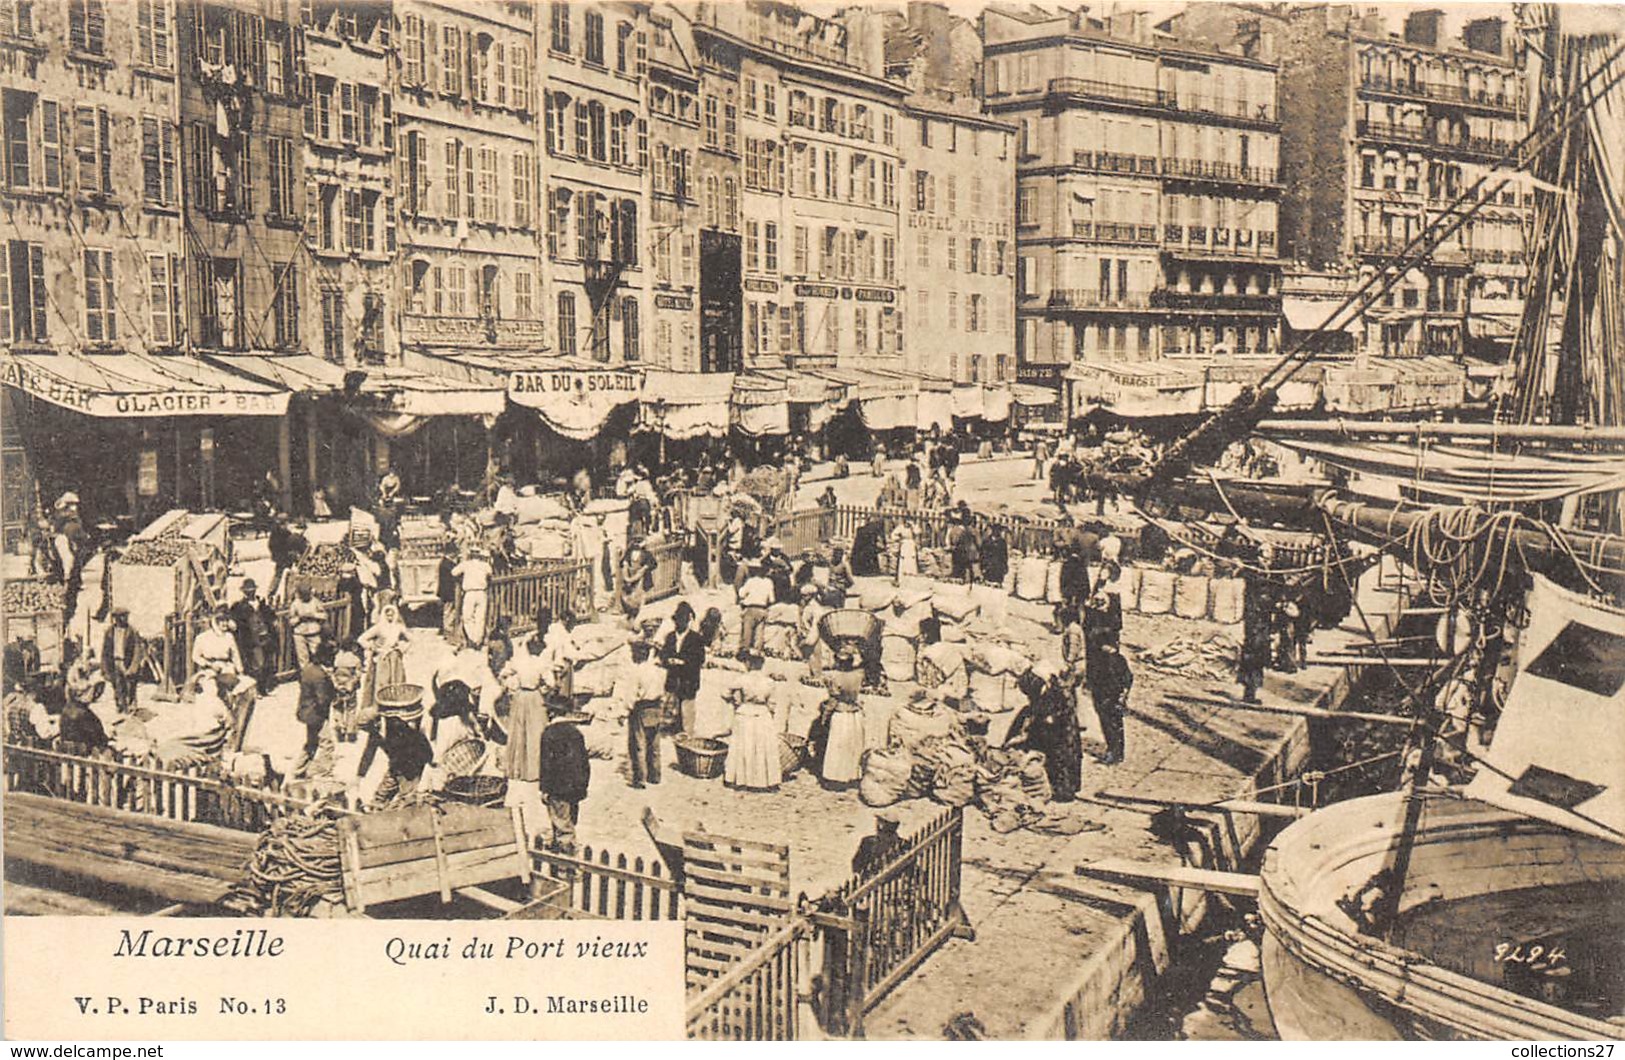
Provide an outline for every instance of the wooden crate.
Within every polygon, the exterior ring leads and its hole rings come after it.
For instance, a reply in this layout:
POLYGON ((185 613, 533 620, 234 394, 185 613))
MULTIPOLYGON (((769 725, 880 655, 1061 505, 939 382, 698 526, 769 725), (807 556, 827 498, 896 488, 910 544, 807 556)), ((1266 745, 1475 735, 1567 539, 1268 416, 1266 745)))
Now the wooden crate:
POLYGON ((0 639, 6 644, 31 639, 38 650, 40 665, 60 667, 62 663, 62 650, 66 619, 63 610, 0 615, 0 624, 4 624, 0 639))
POLYGON ((503 879, 531 880, 532 866, 517 808, 489 809, 453 803, 444 805, 411 807, 343 819, 339 825, 340 853, 346 904, 352 912, 361 913, 369 906, 400 899, 439 893, 443 903, 450 903, 454 891, 471 895, 481 884, 503 879))
POLYGON ((784 926, 795 907, 789 891, 789 851, 787 846, 692 832, 683 834, 683 860, 686 925, 686 963, 689 989, 696 989, 725 972, 735 962, 750 954, 772 932, 784 926))

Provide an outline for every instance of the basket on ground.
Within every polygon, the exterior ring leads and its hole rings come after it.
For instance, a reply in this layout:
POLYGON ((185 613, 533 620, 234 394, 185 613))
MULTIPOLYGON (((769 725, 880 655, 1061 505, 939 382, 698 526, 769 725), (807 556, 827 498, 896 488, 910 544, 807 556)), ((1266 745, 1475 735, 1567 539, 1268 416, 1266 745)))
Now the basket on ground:
POLYGON ((788 777, 807 763, 809 757, 810 743, 806 737, 790 733, 783 733, 781 737, 780 762, 782 775, 788 777))
POLYGON ((505 798, 508 782, 506 777, 486 775, 469 775, 450 778, 446 783, 442 792, 445 797, 454 801, 479 806, 500 806, 505 798))
POLYGON ((728 747, 723 741, 679 734, 674 740, 677 752, 679 770, 700 779, 713 779, 723 774, 728 747))

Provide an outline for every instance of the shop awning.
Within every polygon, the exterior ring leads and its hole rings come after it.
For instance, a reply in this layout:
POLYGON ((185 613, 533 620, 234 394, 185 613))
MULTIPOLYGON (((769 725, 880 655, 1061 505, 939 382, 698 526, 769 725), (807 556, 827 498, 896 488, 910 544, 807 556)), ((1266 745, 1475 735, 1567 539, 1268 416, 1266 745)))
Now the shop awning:
POLYGON ((952 392, 953 415, 960 419, 981 418, 984 413, 984 401, 983 388, 978 384, 955 386, 952 392))
POLYGON ((298 393, 329 394, 345 392, 347 379, 356 379, 352 411, 367 418, 384 417, 374 424, 391 434, 410 433, 426 418, 437 416, 469 416, 494 417, 501 414, 506 402, 501 388, 479 379, 458 379, 406 365, 344 367, 309 354, 248 354, 208 354, 205 359, 223 369, 298 393))
POLYGON ((638 399, 643 387, 641 373, 584 358, 475 350, 409 349, 402 356, 407 366, 462 383, 490 388, 515 405, 535 411, 544 423, 561 435, 578 441, 595 437, 614 410, 638 399))
POLYGON ((639 426, 674 439, 727 436, 731 423, 731 407, 736 377, 734 373, 698 373, 649 370, 644 374, 639 426))
POLYGON ((983 418, 990 423, 1002 422, 1009 419, 1013 397, 1010 386, 1003 384, 994 384, 984 388, 983 418))
POLYGON ((788 434, 790 429, 789 402, 789 387, 786 381, 752 373, 739 375, 735 380, 732 396, 733 424, 743 433, 753 437, 788 434))
POLYGON ((1042 407, 1056 404, 1059 400, 1059 393, 1053 388, 1031 384, 1016 383, 1011 388, 1011 394, 1015 403, 1023 406, 1034 407, 1042 407))
MULTIPOLYGON (((1296 298, 1288 296, 1281 300, 1282 313, 1288 326, 1298 332, 1310 332, 1319 330, 1343 300, 1296 298)), ((1339 314, 1339 319, 1348 318, 1341 329, 1332 329, 1355 333, 1359 331, 1359 315, 1346 313, 1339 314)))
POLYGON ((924 431, 935 427, 945 434, 951 433, 953 429, 954 406, 952 390, 928 389, 923 387, 917 393, 916 404, 918 429, 924 431))
POLYGON ((230 373, 198 358, 184 355, 152 355, 125 352, 108 354, 68 353, 44 354, 0 353, 0 382, 63 408, 98 418, 147 418, 177 416, 280 416, 286 413, 290 393, 283 388, 230 373))

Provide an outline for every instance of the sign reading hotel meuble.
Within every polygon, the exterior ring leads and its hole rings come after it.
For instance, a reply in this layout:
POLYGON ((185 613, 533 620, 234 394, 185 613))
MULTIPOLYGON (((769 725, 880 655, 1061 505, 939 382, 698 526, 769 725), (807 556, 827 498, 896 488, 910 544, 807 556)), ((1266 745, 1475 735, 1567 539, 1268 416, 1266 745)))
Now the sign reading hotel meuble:
POLYGON ((288 394, 272 392, 187 390, 180 389, 122 393, 87 388, 56 375, 11 358, 0 359, 0 381, 53 404, 95 417, 112 418, 164 417, 169 416, 284 415, 287 410, 288 394))

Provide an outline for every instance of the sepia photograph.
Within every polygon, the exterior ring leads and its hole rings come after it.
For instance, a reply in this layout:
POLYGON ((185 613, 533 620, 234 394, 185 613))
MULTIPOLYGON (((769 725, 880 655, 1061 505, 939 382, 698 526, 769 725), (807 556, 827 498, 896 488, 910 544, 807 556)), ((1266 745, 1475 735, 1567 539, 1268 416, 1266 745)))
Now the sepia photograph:
MULTIPOLYGON (((563 960, 536 920, 598 964, 586 1000, 462 976, 486 1016, 553 1006, 621 1034, 731 1040, 1601 1041, 1625 1034, 1625 6, 1567 4, 726 0, 0 0, 0 570, 4 651, 3 912, 9 925, 74 917, 74 965, 190 957, 280 964, 309 982, 354 956, 371 921, 388 992, 437 959, 563 960)), ((457 1038, 473 1014, 426 978, 394 1001, 457 1038)), ((7 944, 3 976, 43 997, 61 950, 7 944)))

